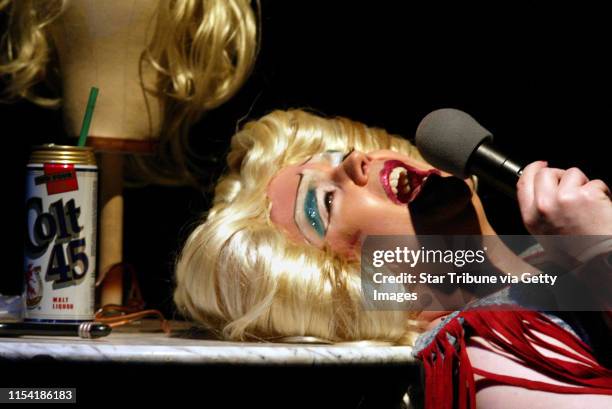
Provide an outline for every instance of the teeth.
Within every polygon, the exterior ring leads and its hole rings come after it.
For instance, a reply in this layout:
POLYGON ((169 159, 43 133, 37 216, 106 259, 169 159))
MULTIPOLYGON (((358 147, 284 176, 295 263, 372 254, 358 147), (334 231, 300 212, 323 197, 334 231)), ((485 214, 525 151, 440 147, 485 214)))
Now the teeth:
POLYGON ((406 174, 407 172, 404 168, 398 167, 397 167, 393 169, 390 174, 390 180, 398 180, 400 175, 402 174, 406 174))
POLYGON ((410 188, 408 182, 407 174, 407 170, 401 167, 395 167, 391 172, 389 176, 389 180, 391 189, 394 194, 397 195, 399 190, 406 193, 410 191, 410 188), (399 183, 401 178, 401 184, 399 183))

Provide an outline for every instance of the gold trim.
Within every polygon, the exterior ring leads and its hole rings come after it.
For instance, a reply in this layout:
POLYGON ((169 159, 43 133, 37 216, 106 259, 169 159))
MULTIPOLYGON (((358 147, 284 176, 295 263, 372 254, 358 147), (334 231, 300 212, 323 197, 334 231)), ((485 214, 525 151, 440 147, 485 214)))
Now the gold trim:
POLYGON ((96 161, 93 147, 83 147, 64 145, 46 144, 44 145, 34 146, 32 154, 31 153, 29 164, 38 163, 59 163, 85 165, 96 165, 96 161))

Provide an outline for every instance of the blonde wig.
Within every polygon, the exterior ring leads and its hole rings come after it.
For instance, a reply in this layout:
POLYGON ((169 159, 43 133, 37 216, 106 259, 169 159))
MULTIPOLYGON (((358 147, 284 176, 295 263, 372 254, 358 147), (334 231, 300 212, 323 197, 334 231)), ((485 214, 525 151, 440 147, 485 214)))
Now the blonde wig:
MULTIPOLYGON (((160 162, 157 170, 163 173, 163 166, 172 164, 186 171, 189 150, 187 140, 189 127, 207 111, 221 105, 235 94, 247 79, 254 65, 259 45, 259 2, 252 8, 250 0, 159 0, 150 43, 142 53, 141 62, 149 64, 158 72, 157 90, 146 90, 160 98, 165 110, 162 122, 160 140, 160 162)), ((48 70, 56 70, 53 43, 46 27, 61 15, 67 0, 0 0, 0 11, 6 11, 8 15, 7 30, 0 42, 0 75, 7 83, 3 97, 6 102, 22 97, 44 107, 58 107, 62 99, 40 96, 35 91, 35 86, 44 81, 53 82, 53 78, 49 78, 48 70)))
POLYGON ((196 227, 187 240, 176 263, 176 289, 173 297, 180 312, 214 330, 231 340, 264 339, 286 336, 312 336, 333 341, 377 340, 409 345, 417 334, 405 311, 369 311, 363 309, 359 261, 349 261, 333 253, 327 248, 322 249, 292 242, 270 220, 271 204, 266 194, 267 185, 278 170, 286 166, 303 162, 312 155, 327 150, 348 150, 349 146, 364 151, 391 149, 420 159, 416 148, 406 140, 343 118, 327 119, 299 110, 273 112, 257 121, 249 122, 232 138, 226 173, 217 183, 213 204, 203 222, 196 227))

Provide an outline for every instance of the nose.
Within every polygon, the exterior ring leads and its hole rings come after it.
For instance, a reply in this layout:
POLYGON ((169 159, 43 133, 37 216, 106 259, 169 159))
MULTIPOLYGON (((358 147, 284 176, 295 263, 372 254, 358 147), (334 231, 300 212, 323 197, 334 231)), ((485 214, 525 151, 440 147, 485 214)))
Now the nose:
POLYGON ((338 167, 338 171, 345 173, 352 182, 359 186, 365 186, 368 181, 368 171, 371 161, 369 157, 361 151, 354 150, 343 160, 342 166, 338 167))

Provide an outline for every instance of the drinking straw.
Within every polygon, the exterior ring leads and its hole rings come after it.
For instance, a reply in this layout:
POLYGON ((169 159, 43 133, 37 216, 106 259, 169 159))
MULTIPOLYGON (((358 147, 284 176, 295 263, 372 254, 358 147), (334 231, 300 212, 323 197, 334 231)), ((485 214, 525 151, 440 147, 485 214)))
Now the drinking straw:
POLYGON ((81 147, 85 146, 86 140, 88 135, 92 117, 99 89, 93 86, 90 91, 90 92, 86 109, 82 125, 78 142, 78 146, 81 147))

